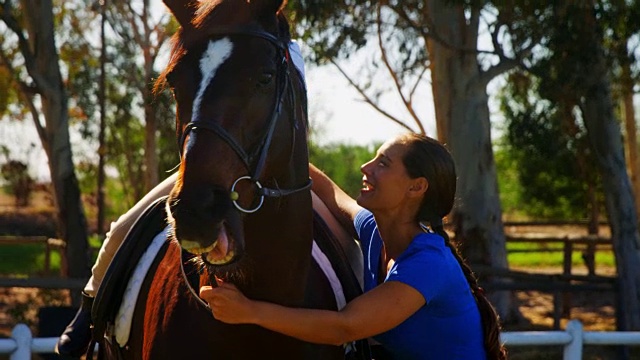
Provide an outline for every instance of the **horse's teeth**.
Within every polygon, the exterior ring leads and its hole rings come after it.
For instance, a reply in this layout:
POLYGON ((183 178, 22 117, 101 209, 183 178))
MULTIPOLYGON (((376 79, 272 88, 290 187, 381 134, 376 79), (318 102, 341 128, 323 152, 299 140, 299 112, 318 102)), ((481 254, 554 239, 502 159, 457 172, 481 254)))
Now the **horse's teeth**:
POLYGON ((186 240, 182 240, 181 243, 182 248, 187 251, 193 254, 202 254, 207 253, 213 250, 217 244, 217 240, 212 244, 209 246, 204 248, 200 246, 200 243, 193 241, 186 240))
POLYGON ((212 259, 207 256, 207 261, 213 265, 222 265, 226 264, 232 260, 235 254, 234 251, 229 251, 225 257, 223 259, 215 260, 212 259))

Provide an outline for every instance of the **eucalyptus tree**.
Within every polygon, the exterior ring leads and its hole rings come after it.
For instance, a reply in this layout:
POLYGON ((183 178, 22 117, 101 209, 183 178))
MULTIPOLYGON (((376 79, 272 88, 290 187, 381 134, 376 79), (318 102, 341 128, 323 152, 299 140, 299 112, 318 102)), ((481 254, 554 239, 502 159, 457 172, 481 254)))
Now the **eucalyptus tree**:
POLYGON ((557 97, 562 94, 564 101, 581 121, 585 129, 601 179, 605 197, 605 206, 611 231, 619 280, 619 295, 621 302, 619 328, 640 330, 640 235, 638 229, 638 220, 631 183, 627 174, 620 125, 615 113, 610 69, 612 62, 606 39, 611 37, 615 29, 605 27, 610 24, 602 20, 616 9, 615 3, 589 1, 553 5, 553 14, 543 26, 548 35, 545 46, 548 51, 529 69, 542 80, 544 92, 557 97))
POLYGON ((640 82, 640 24, 637 20, 640 16, 640 2, 635 1, 613 2, 606 7, 606 11, 600 11, 598 22, 602 24, 604 28, 603 45, 606 50, 610 64, 613 96, 615 101, 620 104, 620 115, 624 128, 624 136, 627 159, 627 166, 635 197, 636 211, 640 213, 640 157, 637 138, 636 113, 633 101, 634 94, 638 93, 640 82))
MULTIPOLYGON (((592 76, 585 72, 578 73, 569 65, 558 74, 558 61, 564 61, 565 57, 582 57, 582 52, 568 56, 567 51, 577 48, 560 48, 556 45, 554 50, 561 51, 562 56, 551 56, 554 46, 546 46, 549 42, 557 40, 561 35, 571 37, 566 42, 572 43, 584 39, 580 34, 553 26, 559 19, 562 7, 540 6, 536 10, 550 15, 528 25, 521 24, 520 28, 530 32, 540 31, 544 39, 539 55, 519 70, 509 74, 501 99, 501 110, 507 121, 506 135, 507 141, 514 153, 524 153, 519 169, 521 178, 529 184, 523 190, 551 207, 561 198, 567 199, 560 193, 560 188, 550 187, 544 192, 538 184, 533 184, 531 180, 555 173, 553 177, 557 184, 571 182, 570 177, 586 185, 586 191, 573 186, 573 190, 564 189, 562 193, 586 196, 588 201, 580 200, 572 206, 576 215, 590 218, 590 230, 596 232, 600 206, 604 201, 595 159, 588 140, 587 132, 579 112, 574 111, 581 92, 570 89, 571 78, 577 76, 592 76), (554 136, 563 137, 564 145, 554 150, 558 154, 572 153, 573 161, 561 160, 564 156, 549 157, 549 140, 554 136), (545 162, 536 164, 532 159, 533 152, 547 158, 545 162), (542 136, 542 129, 552 130, 542 136), (566 165, 560 165, 558 161, 564 161, 566 165), (563 33, 554 35, 557 30, 563 33), (588 208, 590 213, 583 212, 588 208)), ((602 45, 606 59, 612 94, 615 103, 620 103, 620 112, 625 128, 624 138, 627 149, 627 166, 635 194, 637 210, 639 205, 638 176, 638 153, 633 96, 638 84, 638 63, 637 56, 640 25, 637 21, 640 9, 636 1, 621 2, 601 2, 596 14, 602 34, 602 45)))
MULTIPOLYGON (((546 93, 541 85, 549 80, 542 81, 530 72, 521 69, 512 72, 507 76, 505 85, 499 94, 500 110, 504 117, 504 133, 501 143, 501 151, 513 161, 519 190, 518 208, 520 212, 537 219, 572 220, 589 218, 589 232, 597 235, 599 218, 603 196, 602 188, 599 184, 600 178, 593 153, 590 148, 586 130, 572 110, 574 103, 568 100, 563 92, 546 93)), ((548 72, 539 67, 538 75, 543 76, 548 72)))
POLYGON ((4 75, 9 77, 11 86, 4 93, 14 93, 13 97, 21 100, 13 106, 20 108, 26 108, 31 115, 43 147, 47 155, 57 214, 59 236, 67 242, 68 272, 70 276, 79 278, 87 276, 89 271, 88 260, 87 225, 74 166, 69 135, 69 113, 68 98, 56 41, 54 18, 54 6, 52 0, 21 0, 18 5, 9 0, 0 1, 0 19, 5 30, 0 33, 2 44, 0 51, 0 68, 4 69, 4 75))
MULTIPOLYGON (((589 196, 594 197, 593 182, 595 172, 604 196, 604 205, 611 230, 619 278, 620 313, 618 326, 623 329, 638 329, 640 324, 640 259, 637 209, 634 203, 632 186, 626 171, 621 129, 615 112, 614 89, 618 89, 618 95, 629 91, 631 70, 634 62, 629 42, 640 33, 640 27, 636 21, 640 4, 635 1, 618 2, 600 1, 572 1, 561 3, 550 3, 527 9, 531 13, 536 12, 542 15, 534 22, 522 22, 514 34, 522 38, 526 38, 537 32, 541 39, 539 51, 521 66, 535 79, 530 83, 529 90, 538 94, 529 94, 541 99, 539 103, 548 102, 545 111, 527 113, 526 107, 516 115, 522 124, 523 117, 538 117, 541 126, 559 125, 569 140, 565 147, 574 146, 575 161, 589 180, 589 196)), ((634 126, 627 134, 628 138, 635 139, 635 120, 630 118, 634 126)), ((528 102, 514 97, 509 102, 519 102, 513 108, 520 107, 528 102)), ((558 155, 550 162, 558 160, 558 155)), ((510 134, 514 139, 517 134, 510 134)))

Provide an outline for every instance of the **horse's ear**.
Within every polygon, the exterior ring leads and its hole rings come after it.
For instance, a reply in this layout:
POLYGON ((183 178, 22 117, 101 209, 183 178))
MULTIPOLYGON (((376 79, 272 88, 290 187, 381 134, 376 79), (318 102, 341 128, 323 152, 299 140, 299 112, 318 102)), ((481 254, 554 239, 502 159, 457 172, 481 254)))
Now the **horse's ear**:
POLYGON ((191 22, 195 14, 197 6, 198 0, 162 0, 177 20, 181 26, 185 29, 192 27, 191 22))

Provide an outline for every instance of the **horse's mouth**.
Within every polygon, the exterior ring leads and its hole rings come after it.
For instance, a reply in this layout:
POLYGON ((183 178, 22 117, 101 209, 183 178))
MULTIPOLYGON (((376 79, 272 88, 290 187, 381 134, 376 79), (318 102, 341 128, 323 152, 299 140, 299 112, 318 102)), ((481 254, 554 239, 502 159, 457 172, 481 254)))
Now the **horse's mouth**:
POLYGON ((233 238, 227 230, 227 229, 224 223, 221 227, 217 239, 210 245, 203 248, 199 242, 186 240, 182 240, 181 243, 182 248, 192 254, 201 256, 202 259, 207 263, 211 265, 218 266, 229 264, 233 261, 236 255, 235 249, 235 242, 233 238))

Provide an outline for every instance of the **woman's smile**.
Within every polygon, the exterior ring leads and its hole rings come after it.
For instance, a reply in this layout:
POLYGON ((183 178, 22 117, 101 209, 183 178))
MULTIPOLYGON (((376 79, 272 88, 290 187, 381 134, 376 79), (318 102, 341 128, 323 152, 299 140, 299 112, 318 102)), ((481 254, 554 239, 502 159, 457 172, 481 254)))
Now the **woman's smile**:
POLYGON ((374 186, 365 178, 367 177, 363 177, 361 193, 366 193, 374 190, 374 186))

